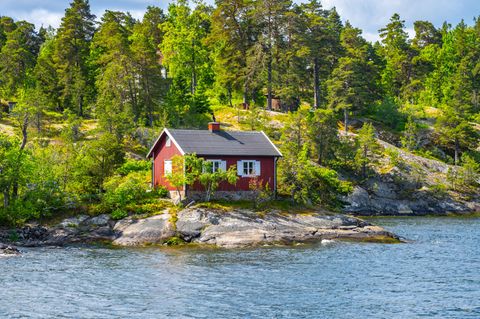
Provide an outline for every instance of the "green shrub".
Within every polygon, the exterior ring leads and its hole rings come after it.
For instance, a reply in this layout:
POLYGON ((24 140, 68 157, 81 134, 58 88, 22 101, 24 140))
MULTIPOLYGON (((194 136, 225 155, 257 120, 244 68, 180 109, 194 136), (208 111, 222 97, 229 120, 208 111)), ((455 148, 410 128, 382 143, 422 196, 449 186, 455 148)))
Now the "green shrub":
POLYGON ((394 166, 401 168, 403 168, 404 164, 404 163, 399 153, 396 149, 390 148, 386 148, 385 151, 386 154, 389 158, 391 165, 394 166))
POLYGON ((152 195, 156 195, 158 197, 163 198, 167 198, 169 194, 169 191, 164 186, 160 186, 156 188, 155 189, 154 194, 152 195))
POLYGON ((478 174, 480 170, 480 165, 475 159, 475 158, 466 153, 464 153, 461 158, 462 162, 462 167, 461 167, 459 176, 461 181, 464 186, 475 186, 477 183, 478 178, 478 174))
POLYGON ((66 195, 61 189, 58 183, 54 181, 45 181, 31 186, 30 184, 23 197, 23 201, 31 203, 31 208, 37 212, 35 218, 39 218, 50 217, 54 212, 60 210, 66 206, 65 198, 66 200, 66 195))
POLYGON ((137 172, 150 172, 151 166, 151 162, 144 160, 136 160, 128 159, 122 166, 117 169, 117 173, 124 176, 130 174, 128 173, 137 172))
POLYGON ((175 246, 185 244, 185 242, 182 238, 175 236, 170 238, 164 243, 168 246, 175 246))
POLYGON ((113 211, 110 216, 111 216, 112 219, 117 220, 119 220, 128 217, 128 212, 124 211, 126 210, 119 209, 117 209, 113 211))
POLYGON ((324 167, 318 165, 308 159, 308 148, 305 146, 301 153, 297 156, 293 158, 286 157, 280 164, 279 169, 280 190, 285 194, 289 194, 295 202, 309 206, 312 205, 323 204, 333 208, 339 205, 338 198, 339 195, 345 195, 353 190, 351 183, 340 180, 337 172, 331 169, 324 167))
POLYGON ((104 187, 106 191, 103 197, 103 201, 108 207, 115 208, 123 207, 128 204, 134 202, 139 201, 150 196, 149 189, 149 184, 145 173, 139 172, 132 172, 125 176, 113 176, 104 183, 104 187))
POLYGON ((448 187, 447 185, 442 182, 438 180, 437 180, 435 184, 431 186, 430 185, 430 190, 434 197, 439 198, 444 198, 447 193, 448 187))
POLYGON ((171 205, 171 203, 167 201, 160 201, 156 200, 153 202, 149 202, 141 204, 130 204, 125 207, 128 211, 132 211, 136 214, 145 214, 149 215, 158 213, 163 211, 163 210, 171 205))
POLYGON ((377 121, 381 122, 393 129, 398 131, 402 130, 406 121, 406 116, 399 112, 397 103, 394 99, 390 98, 385 98, 382 102, 374 105, 372 117, 377 121))
POLYGON ((24 201, 19 199, 11 202, 9 206, 0 210, 0 224, 9 226, 18 227, 23 225, 27 220, 37 219, 41 217, 41 215, 36 209, 32 203, 28 201, 24 201))
POLYGON ((11 230, 9 234, 8 240, 11 242, 16 242, 20 240, 20 237, 16 230, 11 230))

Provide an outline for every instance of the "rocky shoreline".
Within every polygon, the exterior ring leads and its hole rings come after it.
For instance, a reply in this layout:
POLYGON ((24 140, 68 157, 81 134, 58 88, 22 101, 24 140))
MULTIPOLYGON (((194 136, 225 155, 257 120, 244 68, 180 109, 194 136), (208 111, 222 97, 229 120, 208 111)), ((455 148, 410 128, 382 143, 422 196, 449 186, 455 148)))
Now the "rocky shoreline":
MULTIPOLYGON (((398 158, 395 162, 387 158, 380 158, 378 163, 373 169, 372 175, 367 180, 358 182, 354 188, 353 192, 343 198, 345 205, 343 213, 362 216, 416 216, 435 215, 439 216, 452 214, 463 215, 480 213, 480 195, 475 187, 468 187, 464 186, 454 189, 448 181, 448 172, 459 168, 431 159, 426 158, 412 154, 383 141, 378 140, 382 147, 395 153, 398 158)), ((352 180, 352 176, 345 180, 352 180)), ((480 184, 479 179, 476 184, 480 184)))
POLYGON ((401 241, 399 237, 384 229, 354 217, 343 215, 330 215, 316 212, 300 214, 285 213, 274 211, 260 214, 251 210, 239 209, 227 211, 198 208, 186 208, 175 214, 166 211, 157 215, 141 219, 129 217, 119 221, 112 220, 108 214, 94 217, 83 215, 67 219, 53 226, 29 225, 15 231, 7 230, 0 231, 0 242, 26 247, 45 246, 60 246, 78 243, 104 242, 119 246, 167 245, 188 243, 204 245, 211 245, 224 248, 237 248, 270 245, 284 245, 334 239, 392 243, 401 241))
POLYGON ((7 256, 13 256, 18 255, 20 254, 20 250, 16 247, 11 245, 7 245, 0 243, 0 257, 7 256))

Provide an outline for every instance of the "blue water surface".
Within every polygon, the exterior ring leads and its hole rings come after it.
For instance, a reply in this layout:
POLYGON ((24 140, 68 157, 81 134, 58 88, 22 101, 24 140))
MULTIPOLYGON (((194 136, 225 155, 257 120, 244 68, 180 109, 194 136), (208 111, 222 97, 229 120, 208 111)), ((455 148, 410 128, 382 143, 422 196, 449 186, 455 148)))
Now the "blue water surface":
POLYGON ((476 218, 377 218, 372 221, 411 240, 411 243, 391 245, 339 242, 291 247, 265 248, 242 250, 144 248, 146 249, 112 249, 101 247, 41 248, 24 249, 22 257, 0 258, 0 318, 480 318, 480 219, 476 218))

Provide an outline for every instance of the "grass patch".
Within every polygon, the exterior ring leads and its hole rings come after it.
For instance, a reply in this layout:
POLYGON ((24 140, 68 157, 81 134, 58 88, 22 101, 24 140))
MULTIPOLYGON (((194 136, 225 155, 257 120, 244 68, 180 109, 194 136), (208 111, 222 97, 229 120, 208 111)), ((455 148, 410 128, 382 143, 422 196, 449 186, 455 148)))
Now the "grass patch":
POLYGON ((164 244, 168 246, 177 246, 186 244, 186 242, 181 238, 177 236, 174 236, 166 240, 164 244))
POLYGON ((156 199, 152 201, 147 201, 143 203, 139 204, 131 204, 126 206, 126 210, 136 215, 140 218, 145 218, 161 214, 163 214, 166 209, 169 209, 169 211, 174 207, 173 203, 169 200, 163 199, 156 199))
POLYGON ((232 201, 214 200, 216 201, 204 202, 199 203, 194 207, 198 208, 202 208, 216 210, 225 211, 229 211, 233 209, 253 209, 253 203, 250 201, 232 201))
POLYGON ((176 228, 176 224, 178 220, 178 213, 181 209, 181 208, 177 206, 174 206, 170 208, 169 211, 170 216, 169 221, 172 225, 174 230, 176 231, 177 227, 176 228))

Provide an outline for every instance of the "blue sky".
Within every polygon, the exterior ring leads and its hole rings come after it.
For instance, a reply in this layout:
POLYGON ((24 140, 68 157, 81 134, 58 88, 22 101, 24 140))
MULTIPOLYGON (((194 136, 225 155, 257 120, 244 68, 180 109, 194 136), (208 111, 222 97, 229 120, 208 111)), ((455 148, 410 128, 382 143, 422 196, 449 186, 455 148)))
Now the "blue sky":
MULTIPOLYGON (((377 30, 387 23, 391 15, 397 11, 406 22, 407 30, 413 35, 413 22, 417 20, 428 20, 440 27, 444 20, 455 25, 463 18, 468 24, 472 24, 474 16, 480 16, 480 0, 322 0, 324 7, 329 8, 335 6, 344 20, 349 20, 353 25, 362 29, 366 38, 372 41, 378 38, 377 30)), ((17 19, 25 19, 34 23, 39 27, 41 25, 57 27, 65 9, 69 4, 70 0, 0 0, 0 15, 7 15, 17 19)), ((93 11, 99 18, 105 9, 128 11, 135 17, 140 18, 148 5, 154 5, 166 8, 169 1, 153 0, 89 0, 93 11)), ((211 4, 214 0, 206 0, 211 4)))

